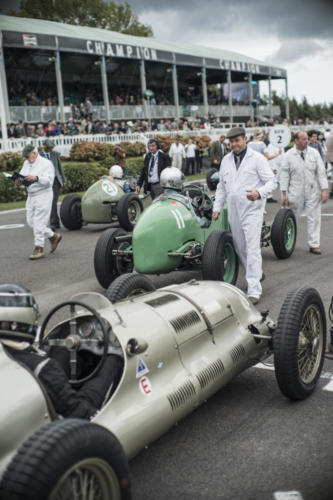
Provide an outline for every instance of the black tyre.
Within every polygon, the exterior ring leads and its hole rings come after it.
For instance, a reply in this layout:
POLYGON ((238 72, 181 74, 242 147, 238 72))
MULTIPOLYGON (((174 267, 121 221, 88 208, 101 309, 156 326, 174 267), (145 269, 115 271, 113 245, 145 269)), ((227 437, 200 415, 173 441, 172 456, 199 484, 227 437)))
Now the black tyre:
POLYGON ((206 181, 208 189, 212 191, 215 191, 217 186, 217 182, 215 182, 211 181, 211 177, 214 173, 218 172, 218 169, 214 168, 211 168, 207 170, 206 177, 206 181))
POLYGON ((121 227, 128 231, 132 231, 139 217, 143 210, 143 206, 142 202, 138 196, 134 194, 127 194, 120 199, 117 205, 117 210, 118 220, 121 227))
POLYGON ((280 259, 285 259, 291 256, 294 250, 296 242, 297 234, 297 228, 296 219, 293 211, 285 208, 281 208, 277 213, 274 219, 271 230, 271 241, 275 255, 280 259))
POLYGON ((204 280, 212 280, 223 281, 231 284, 235 284, 237 280, 239 267, 239 260, 234 247, 231 233, 227 231, 214 230, 209 236, 206 241, 203 252, 202 265, 202 275, 204 280))
POLYGON ((72 194, 65 197, 62 202, 60 208, 60 215, 61 221, 65 228, 70 230, 74 230, 81 229, 83 223, 82 219, 81 202, 81 196, 72 194))
POLYGON ((287 397, 294 400, 303 400, 313 392, 321 372, 324 359, 324 354, 326 343, 326 322, 324 306, 318 292, 314 288, 301 287, 290 292, 285 299, 280 312, 277 328, 274 335, 274 359, 276 378, 281 391, 287 397))
POLYGON ((128 234, 121 228, 117 229, 112 228, 104 231, 103 232, 97 242, 94 254, 94 263, 95 273, 98 280, 102 287, 107 288, 114 279, 118 276, 125 273, 129 273, 133 271, 133 260, 131 255, 112 255, 112 250, 125 250, 130 244, 130 237, 125 241, 118 242, 115 238, 119 236, 124 236, 128 234))
POLYGON ((128 466, 127 460, 120 444, 114 436, 103 427, 78 419, 57 420, 38 430, 21 446, 5 472, 0 487, 0 499, 5 500, 55 500, 59 498, 68 499, 79 498, 85 500, 96 498, 103 500, 117 499, 127 500, 131 498, 128 466))
POLYGON ((144 275, 138 274, 125 274, 115 279, 108 288, 106 292, 106 297, 109 299, 111 303, 115 303, 127 298, 137 295, 155 290, 156 288, 150 279, 144 275))

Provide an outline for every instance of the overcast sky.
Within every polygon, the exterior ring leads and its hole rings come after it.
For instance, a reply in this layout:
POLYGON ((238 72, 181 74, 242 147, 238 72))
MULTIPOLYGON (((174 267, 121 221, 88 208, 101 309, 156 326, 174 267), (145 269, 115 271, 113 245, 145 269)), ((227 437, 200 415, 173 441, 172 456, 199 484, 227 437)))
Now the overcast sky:
MULTIPOLYGON (((155 38, 224 49, 240 53, 286 69, 288 73, 289 96, 300 100, 304 95, 312 103, 333 102, 333 0, 128 0, 133 12, 137 14, 141 22, 151 25, 155 38)), ((284 81, 272 81, 272 89, 281 94, 285 91, 284 81)), ((0 7, 19 5, 19 0, 0 0, 0 7)), ((267 93, 267 85, 262 83, 261 94, 267 93)))
MULTIPOLYGON (((310 102, 333 102, 333 0, 174 0, 128 0, 134 13, 139 16, 139 20, 152 26, 155 38, 225 49, 241 53, 286 69, 288 73, 289 96, 299 100, 305 95, 310 102)), ((284 92, 284 82, 273 81, 271 88, 279 93, 284 92)), ((267 87, 264 83, 261 90, 262 95, 267 93, 267 87)))

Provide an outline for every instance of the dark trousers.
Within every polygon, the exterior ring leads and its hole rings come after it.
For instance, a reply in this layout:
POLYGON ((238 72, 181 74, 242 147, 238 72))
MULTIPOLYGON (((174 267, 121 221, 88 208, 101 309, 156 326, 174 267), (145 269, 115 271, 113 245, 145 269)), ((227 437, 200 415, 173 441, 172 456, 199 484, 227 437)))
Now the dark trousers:
POLYGON ((61 185, 57 179, 54 180, 53 189, 53 198, 51 211, 50 220, 50 226, 55 228, 60 225, 60 221, 57 210, 57 204, 59 196, 61 185))
POLYGON ((163 189, 160 185, 160 183, 153 183, 155 184, 148 183, 148 190, 150 191, 152 198, 153 199, 154 199, 163 193, 163 189))
POLYGON ((191 157, 186 159, 186 174, 184 175, 188 175, 195 174, 196 170, 195 161, 195 157, 191 157))

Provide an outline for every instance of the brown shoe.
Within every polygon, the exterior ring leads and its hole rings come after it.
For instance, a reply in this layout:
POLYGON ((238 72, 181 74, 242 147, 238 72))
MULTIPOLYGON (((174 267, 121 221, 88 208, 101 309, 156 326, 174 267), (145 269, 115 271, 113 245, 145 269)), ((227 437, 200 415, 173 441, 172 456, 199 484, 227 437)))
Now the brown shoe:
POLYGON ((312 253, 318 255, 322 254, 321 253, 321 252, 320 248, 311 248, 309 249, 310 253, 312 253))
POLYGON ((32 254, 29 257, 30 260, 36 260, 44 257, 44 250, 43 248, 39 246, 35 246, 35 247, 32 254))
POLYGON ((51 244, 51 248, 50 253, 53 253, 56 249, 58 245, 62 238, 62 235, 55 233, 49 240, 51 244))

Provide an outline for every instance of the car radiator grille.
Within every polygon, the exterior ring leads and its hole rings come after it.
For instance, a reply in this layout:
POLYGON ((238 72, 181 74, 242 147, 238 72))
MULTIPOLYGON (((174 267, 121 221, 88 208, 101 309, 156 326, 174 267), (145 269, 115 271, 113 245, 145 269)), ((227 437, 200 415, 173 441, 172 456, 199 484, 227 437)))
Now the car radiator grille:
POLYGON ((235 364, 243 357, 244 357, 246 353, 245 350, 244 346, 242 344, 238 344, 232 348, 230 352, 230 355, 232 359, 235 364))
POLYGON ((180 298, 175 295, 171 294, 166 294, 154 299, 144 302, 154 308, 156 308, 172 302, 180 300, 180 298))
POLYGON ((195 396, 195 388, 191 381, 187 381, 181 386, 173 392, 167 395, 172 410, 174 411, 178 408, 185 404, 195 396))
POLYGON ((196 311, 190 311, 182 315, 180 315, 172 319, 170 319, 170 322, 174 329, 175 329, 176 333, 180 333, 184 330, 196 324, 201 322, 201 319, 199 315, 196 311))
POLYGON ((200 384, 201 388, 202 389, 214 382, 217 379, 222 376, 224 371, 224 367, 223 362, 219 359, 215 360, 211 365, 204 369, 199 372, 196 376, 200 384))

